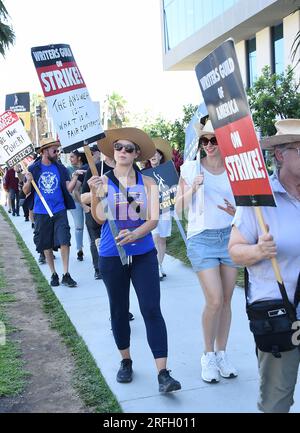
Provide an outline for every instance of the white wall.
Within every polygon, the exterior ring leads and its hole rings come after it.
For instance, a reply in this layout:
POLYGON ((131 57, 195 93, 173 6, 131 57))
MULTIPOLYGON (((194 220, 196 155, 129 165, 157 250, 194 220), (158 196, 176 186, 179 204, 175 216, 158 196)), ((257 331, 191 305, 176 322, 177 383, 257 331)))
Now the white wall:
POLYGON ((242 78, 244 85, 245 88, 247 83, 246 55, 246 45, 245 41, 241 41, 235 45, 237 56, 240 68, 240 70, 242 78))
MULTIPOLYGON (((300 10, 295 13, 287 16, 283 21, 283 25, 284 47, 284 54, 285 58, 284 61, 286 66, 292 63, 291 58, 291 48, 294 40, 297 33, 300 29, 300 10)), ((295 75, 296 79, 300 80, 300 64, 295 70, 295 75)), ((299 48, 296 55, 296 59, 300 59, 300 51, 299 48)))
POLYGON ((262 72, 263 67, 267 65, 271 66, 271 31, 270 27, 267 27, 256 33, 256 40, 257 62, 257 72, 258 76, 260 76, 262 72))

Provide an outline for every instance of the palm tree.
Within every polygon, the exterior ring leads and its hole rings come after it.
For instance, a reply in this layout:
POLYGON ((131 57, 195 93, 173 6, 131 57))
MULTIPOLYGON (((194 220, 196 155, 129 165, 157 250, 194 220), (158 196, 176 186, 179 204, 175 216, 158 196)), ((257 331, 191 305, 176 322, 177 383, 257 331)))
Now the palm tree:
POLYGON ((107 95, 106 102, 105 100, 105 105, 107 108, 107 125, 108 129, 115 128, 120 128, 126 120, 126 110, 125 105, 126 107, 127 102, 122 96, 115 92, 114 91, 111 95, 107 95))
POLYGON ((13 45, 13 44, 15 40, 15 34, 12 28, 12 27, 5 23, 5 22, 9 16, 7 11, 2 1, 0 0, 0 53, 4 58, 5 54, 5 51, 10 47, 8 46, 13 45))

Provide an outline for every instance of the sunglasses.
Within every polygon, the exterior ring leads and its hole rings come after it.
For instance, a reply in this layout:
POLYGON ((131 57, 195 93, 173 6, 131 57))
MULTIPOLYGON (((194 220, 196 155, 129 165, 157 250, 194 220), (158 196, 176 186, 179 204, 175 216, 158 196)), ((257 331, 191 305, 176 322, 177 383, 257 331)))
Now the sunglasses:
POLYGON ((218 143, 216 137, 213 137, 209 139, 205 137, 202 137, 200 140, 200 144, 204 146, 207 146, 209 142, 213 145, 215 146, 219 144, 218 143))
POLYGON ((293 148, 295 147, 288 147, 284 150, 296 150, 298 154, 299 157, 300 155, 300 146, 299 148, 297 147, 293 148))
MULTIPOLYGON (((59 153, 59 149, 52 149, 52 153, 54 154, 59 153)), ((49 147, 48 152, 50 149, 49 147)))
POLYGON ((124 148, 126 153, 132 153, 137 150, 136 149, 134 145, 128 144, 124 144, 117 142, 115 143, 114 144, 114 148, 116 151, 120 151, 124 148))

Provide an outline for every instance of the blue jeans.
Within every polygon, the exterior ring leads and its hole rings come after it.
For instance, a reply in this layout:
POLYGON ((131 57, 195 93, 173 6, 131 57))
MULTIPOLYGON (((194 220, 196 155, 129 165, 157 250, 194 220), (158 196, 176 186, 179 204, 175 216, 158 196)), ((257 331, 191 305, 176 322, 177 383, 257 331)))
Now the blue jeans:
POLYGON ((12 188, 10 188, 9 191, 9 196, 11 200, 12 210, 13 215, 19 215, 19 193, 18 189, 17 191, 12 188))
POLYGON ((83 247, 83 239, 84 219, 84 214, 82 206, 77 202, 75 202, 75 204, 76 208, 70 210, 74 221, 75 229, 75 234, 76 244, 77 250, 81 250, 83 247))

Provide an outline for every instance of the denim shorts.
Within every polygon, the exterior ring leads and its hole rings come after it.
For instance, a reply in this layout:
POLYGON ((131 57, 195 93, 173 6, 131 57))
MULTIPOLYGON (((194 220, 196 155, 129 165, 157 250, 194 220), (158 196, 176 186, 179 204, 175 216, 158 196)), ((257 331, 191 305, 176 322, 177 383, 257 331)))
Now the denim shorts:
POLYGON ((203 271, 204 270, 217 267, 222 264, 232 267, 237 267, 230 258, 228 251, 228 244, 231 231, 231 226, 220 229, 208 229, 188 239, 187 244, 187 254, 190 261, 195 272, 203 271))

